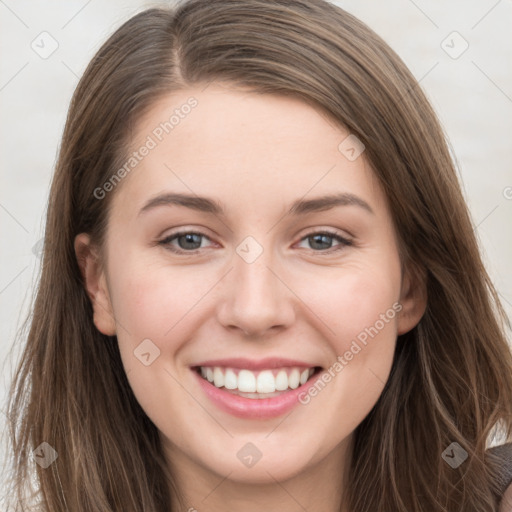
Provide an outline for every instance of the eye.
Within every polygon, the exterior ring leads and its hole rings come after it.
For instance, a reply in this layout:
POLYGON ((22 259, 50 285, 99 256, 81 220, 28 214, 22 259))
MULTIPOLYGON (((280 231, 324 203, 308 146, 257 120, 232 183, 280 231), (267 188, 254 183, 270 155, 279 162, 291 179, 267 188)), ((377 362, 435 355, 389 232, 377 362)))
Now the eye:
MULTIPOLYGON (((182 231, 170 235, 158 242, 158 244, 175 253, 180 254, 193 254, 203 247, 202 243, 203 239, 210 240, 205 234, 199 232, 189 231, 182 231), (176 241, 178 246, 172 244, 176 241)), ((314 232, 309 234, 300 240, 309 242, 315 252, 331 252, 343 249, 344 247, 353 245, 353 242, 332 231, 327 231, 314 232), (339 242, 337 246, 332 246, 332 240, 339 242)))
POLYGON ((343 249, 344 247, 353 245, 352 241, 349 240, 334 232, 326 231, 321 231, 308 234, 308 235, 300 240, 309 242, 311 247, 317 252, 331 252, 343 249), (338 246, 332 247, 332 241, 333 239, 339 242, 338 246))
POLYGON ((193 253, 202 247, 201 246, 202 239, 210 239, 205 235, 198 232, 186 231, 182 231, 170 235, 159 242, 158 243, 173 252, 181 254, 186 253, 193 253), (176 240, 178 244, 178 248, 171 243, 176 240))

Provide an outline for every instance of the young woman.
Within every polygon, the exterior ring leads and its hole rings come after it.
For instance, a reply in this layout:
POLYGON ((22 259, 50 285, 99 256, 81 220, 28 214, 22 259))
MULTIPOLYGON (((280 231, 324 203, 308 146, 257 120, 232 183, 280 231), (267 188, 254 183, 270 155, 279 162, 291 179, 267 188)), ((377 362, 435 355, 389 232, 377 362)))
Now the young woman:
POLYGON ((472 226, 442 130, 423 92, 398 56, 372 31, 345 11, 320 0, 191 0, 173 9, 150 9, 133 17, 114 33, 93 58, 77 88, 71 104, 49 200, 42 273, 25 348, 13 386, 9 409, 14 463, 13 503, 21 510, 35 510, 25 498, 31 480, 42 511, 250 511, 382 512, 505 511, 512 422, 512 356, 504 334, 508 323, 481 259, 472 226), (503 447, 488 450, 496 434, 503 447))

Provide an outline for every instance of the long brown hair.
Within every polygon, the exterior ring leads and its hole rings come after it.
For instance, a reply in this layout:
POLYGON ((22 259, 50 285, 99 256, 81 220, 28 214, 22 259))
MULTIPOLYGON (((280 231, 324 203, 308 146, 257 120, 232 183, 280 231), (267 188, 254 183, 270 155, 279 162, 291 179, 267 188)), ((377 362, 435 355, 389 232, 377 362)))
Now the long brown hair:
POLYGON ((13 498, 22 510, 26 483, 33 472, 46 511, 171 511, 172 478, 162 454, 156 427, 139 407, 126 378, 115 337, 104 336, 93 325, 91 304, 85 290, 73 248, 74 236, 85 231, 101 246, 114 190, 100 201, 94 193, 125 160, 134 124, 162 95, 198 84, 220 81, 250 88, 259 93, 292 95, 310 104, 356 135, 366 147, 365 153, 388 198, 399 241, 403 266, 425 277, 428 296, 427 310, 417 327, 398 338, 391 375, 378 402, 356 430, 347 494, 350 512, 480 512, 497 510, 497 462, 483 459, 491 435, 499 425, 506 441, 512 438, 512 357, 504 333, 510 326, 480 256, 477 241, 443 131, 420 86, 397 55, 373 31, 342 9, 321 0, 190 0, 173 8, 149 9, 130 18, 99 49, 80 80, 70 106, 49 199, 41 275, 23 353, 12 384, 8 409, 13 463, 13 498), (46 441, 59 456, 47 469, 35 464, 29 453, 46 441), (452 469, 440 455, 454 441, 469 455, 460 468, 452 469))

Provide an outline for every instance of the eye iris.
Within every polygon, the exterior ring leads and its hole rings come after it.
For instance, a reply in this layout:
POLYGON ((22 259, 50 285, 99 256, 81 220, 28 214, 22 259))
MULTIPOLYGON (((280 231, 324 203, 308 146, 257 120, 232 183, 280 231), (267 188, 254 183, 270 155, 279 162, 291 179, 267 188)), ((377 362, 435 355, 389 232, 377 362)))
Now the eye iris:
POLYGON ((317 234, 309 237, 310 242, 313 241, 312 246, 313 248, 322 249, 329 248, 332 244, 332 237, 331 235, 323 234, 317 234), (326 238, 331 240, 330 241, 331 243, 323 241, 321 240, 326 238), (318 243, 319 243, 320 247, 314 245, 318 243), (327 246, 329 247, 325 247, 325 243, 327 246), (324 246, 321 245, 323 242, 324 246))
POLYGON ((200 248, 201 244, 201 235, 194 233, 186 233, 188 234, 181 235, 178 237, 178 241, 180 248, 185 249, 195 249, 200 248), (198 244, 198 246, 196 247, 191 247, 186 245, 184 246, 181 242, 184 238, 185 240, 185 244, 191 243, 192 244, 198 244))

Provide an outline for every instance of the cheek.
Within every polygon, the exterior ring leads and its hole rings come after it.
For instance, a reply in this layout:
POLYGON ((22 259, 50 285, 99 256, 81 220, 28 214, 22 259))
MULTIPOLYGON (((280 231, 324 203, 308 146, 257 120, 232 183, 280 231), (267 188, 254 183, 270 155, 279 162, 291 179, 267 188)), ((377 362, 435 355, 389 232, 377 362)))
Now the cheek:
POLYGON ((323 424, 336 425, 336 436, 352 432, 367 415, 378 400, 388 379, 392 364, 397 336, 397 317, 401 308, 399 301, 399 273, 396 280, 389 277, 393 274, 391 268, 386 272, 373 272, 368 268, 356 270, 353 268, 325 289, 321 296, 317 294, 312 303, 312 309, 321 312, 322 324, 329 325, 324 330, 324 335, 329 342, 332 356, 329 365, 316 386, 301 398, 302 403, 323 412, 317 417, 311 417, 310 424, 313 429, 321 429, 323 424))
MULTIPOLYGON (((202 313, 204 304, 200 300, 205 298, 216 279, 206 272, 200 272, 192 267, 172 267, 146 260, 131 258, 127 256, 110 274, 114 314, 118 325, 117 335, 121 357, 130 385, 140 405, 147 411, 159 411, 162 406, 162 398, 154 391, 165 389, 169 396, 178 397, 185 402, 191 399, 187 395, 183 396, 183 390, 178 381, 184 376, 177 371, 175 361, 197 328, 198 322, 197 315, 202 313)), ((180 407, 189 406, 193 408, 194 404, 180 403, 180 407)))
POLYGON ((165 267, 160 264, 151 264, 139 265, 135 262, 127 262, 118 269, 113 277, 115 293, 113 297, 114 313, 119 322, 123 324, 133 339, 151 338, 157 343, 168 337, 171 331, 178 329, 182 321, 194 306, 207 292, 211 284, 203 273, 183 268, 175 268, 165 267))
POLYGON ((374 326, 385 336, 396 336, 396 323, 397 309, 400 309, 399 301, 400 277, 399 268, 395 265, 391 265, 378 267, 366 265, 358 265, 354 264, 343 268, 335 275, 323 280, 313 276, 309 281, 304 283, 301 294, 308 297, 307 302, 310 307, 322 321, 324 327, 323 332, 326 338, 331 340, 331 345, 339 355, 350 349, 351 341, 357 339, 364 341, 365 333, 374 326))
MULTIPOLYGON (((353 264, 341 269, 336 278, 322 281, 323 287, 318 287, 318 280, 311 280, 310 285, 316 282, 315 293, 310 294, 308 304, 322 321, 315 323, 328 341, 332 359, 330 363, 331 375, 344 394, 348 388, 353 394, 352 398, 359 397, 355 404, 366 394, 367 399, 360 402, 366 406, 369 401, 375 400, 388 377, 393 358, 397 334, 397 320, 402 307, 399 302, 400 294, 400 266, 395 260, 390 260, 388 264, 382 261, 380 266, 374 265, 353 264)), ((344 400, 353 401, 345 395, 344 400)))
POLYGON ((141 268, 126 261, 116 272, 115 296, 113 297, 114 313, 119 326, 117 336, 121 358, 130 387, 141 407, 152 420, 172 431, 180 426, 179 415, 169 414, 169 410, 189 410, 195 408, 189 396, 184 393, 180 381, 181 375, 176 373, 173 363, 173 358, 187 339, 187 333, 183 331, 187 324, 187 314, 197 299, 197 286, 192 282, 190 287, 182 287, 180 280, 174 279, 168 270, 149 265, 141 268), (163 389, 166 397, 173 397, 172 403, 162 396, 163 389))

